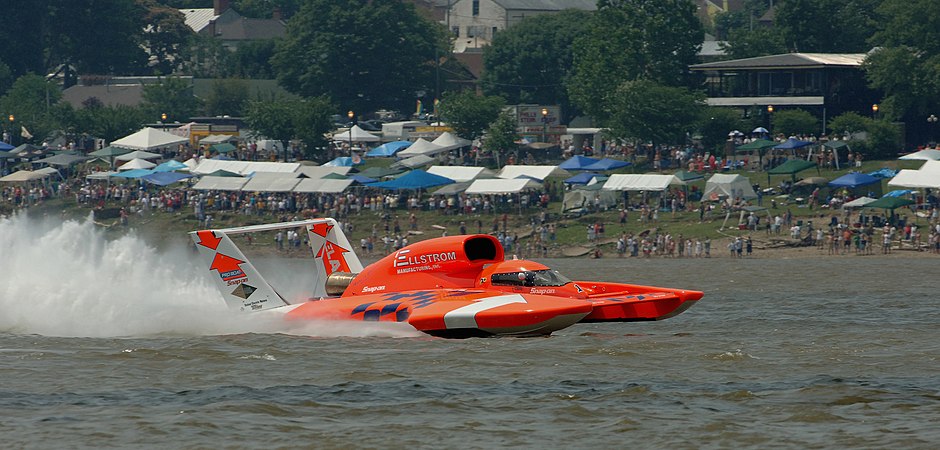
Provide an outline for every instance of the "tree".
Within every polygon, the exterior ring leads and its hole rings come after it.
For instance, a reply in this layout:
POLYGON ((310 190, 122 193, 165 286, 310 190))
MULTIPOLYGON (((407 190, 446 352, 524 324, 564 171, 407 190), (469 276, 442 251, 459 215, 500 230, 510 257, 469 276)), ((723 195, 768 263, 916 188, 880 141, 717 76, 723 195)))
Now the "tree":
POLYGON ((169 77, 161 79, 161 83, 146 85, 143 90, 143 100, 141 107, 146 116, 156 120, 165 113, 168 121, 182 121, 187 120, 198 112, 200 107, 199 99, 193 96, 191 84, 179 77, 169 77))
POLYGON ((669 86, 687 85, 691 82, 688 66, 697 62, 697 52, 703 40, 703 31, 694 6, 690 0, 599 0, 597 10, 589 24, 589 30, 574 42, 573 73, 567 83, 569 94, 576 105, 593 117, 602 122, 611 115, 609 92, 627 81, 647 79, 669 86))
POLYGON ((734 130, 742 130, 744 124, 740 113, 734 109, 715 107, 707 107, 702 109, 702 113, 698 122, 697 127, 701 136, 701 141, 704 148, 714 151, 720 154, 724 151, 723 146, 727 142, 729 133, 734 130))
POLYGON ((230 71, 229 76, 259 79, 271 79, 275 78, 275 74, 270 62, 275 52, 276 44, 275 40, 261 40, 240 44, 234 52, 228 54, 226 66, 230 71))
POLYGON ((848 134, 852 134, 865 131, 869 128, 871 119, 860 115, 854 112, 846 112, 832 119, 828 124, 831 131, 831 134, 836 135, 844 133, 848 134))
POLYGON ((874 13, 882 0, 787 0, 781 3, 775 14, 775 27, 779 28, 785 42, 790 50, 802 52, 847 53, 868 51, 870 47, 867 40, 878 26, 879 20, 874 13))
POLYGON ((6 94, 0 100, 0 111, 4 112, 3 116, 4 120, 10 114, 14 115, 16 132, 23 126, 33 135, 40 139, 55 128, 55 122, 53 118, 53 108, 60 101, 61 93, 59 87, 38 75, 29 74, 18 78, 6 94))
POLYGON ((224 115, 237 116, 241 116, 243 111, 244 106, 249 97, 248 88, 248 81, 241 79, 218 79, 213 81, 208 95, 206 99, 206 113, 211 116, 224 115))
POLYGON ((692 131, 701 114, 704 104, 704 95, 684 88, 665 86, 649 80, 626 81, 615 90, 610 99, 611 117, 607 124, 613 137, 624 139, 635 139, 656 144, 668 144, 684 143, 686 134, 692 131))
POLYGON ((441 118, 449 124, 456 132, 461 137, 472 140, 482 136, 484 131, 498 116, 505 102, 501 97, 491 96, 478 96, 474 91, 446 92, 438 107, 441 118))
POLYGON ((730 31, 728 41, 720 44, 721 48, 725 51, 728 56, 735 59, 739 59, 785 53, 787 49, 783 36, 778 30, 770 28, 758 28, 753 30, 741 29, 730 31))
POLYGON ((772 119, 772 131, 776 133, 781 133, 785 135, 811 134, 815 134, 819 132, 819 120, 807 111, 799 109, 793 110, 784 110, 774 112, 772 119))
POLYGON ((272 62, 281 84, 290 91, 305 97, 328 95, 343 109, 366 112, 384 108, 396 110, 411 109, 418 91, 429 91, 434 87, 436 59, 450 50, 443 26, 423 18, 415 12, 413 5, 403 2, 375 2, 359 0, 308 0, 288 24, 288 36, 279 42, 272 62))
POLYGON ((77 123, 75 127, 76 131, 85 132, 109 142, 128 135, 139 129, 141 124, 147 122, 147 119, 139 108, 123 105, 106 106, 100 104, 87 106, 76 112, 77 123))
POLYGON ((308 155, 317 156, 313 149, 322 146, 325 133, 331 129, 330 113, 334 110, 334 106, 324 96, 305 100, 249 101, 245 118, 248 126, 255 134, 275 140, 281 141, 285 152, 284 157, 286 162, 288 143, 291 139, 302 139, 307 145, 308 155))
POLYGON ((485 47, 483 56, 484 72, 480 82, 485 94, 502 96, 510 104, 520 104, 561 105, 564 117, 573 118, 579 112, 574 110, 564 84, 570 74, 573 57, 572 44, 577 37, 586 32, 592 13, 580 10, 567 10, 556 14, 547 14, 530 17, 496 35, 491 45, 485 47))
POLYGON ((235 0, 233 3, 233 8, 245 17, 262 18, 271 18, 275 8, 280 11, 282 18, 287 19, 297 12, 300 8, 302 0, 235 0))
POLYGON ((496 166, 500 168, 500 154, 516 147, 515 141, 520 138, 516 133, 516 126, 515 119, 509 111, 504 111, 499 113, 496 119, 491 123, 486 132, 483 142, 483 148, 489 151, 494 155, 496 166))
POLYGON ((181 48, 187 41, 189 36, 193 34, 192 29, 185 24, 184 17, 179 10, 163 6, 151 0, 147 0, 144 4, 147 8, 144 20, 147 25, 144 29, 141 45, 146 49, 149 56, 149 66, 157 74, 172 74, 177 67, 181 66, 180 59, 181 48))

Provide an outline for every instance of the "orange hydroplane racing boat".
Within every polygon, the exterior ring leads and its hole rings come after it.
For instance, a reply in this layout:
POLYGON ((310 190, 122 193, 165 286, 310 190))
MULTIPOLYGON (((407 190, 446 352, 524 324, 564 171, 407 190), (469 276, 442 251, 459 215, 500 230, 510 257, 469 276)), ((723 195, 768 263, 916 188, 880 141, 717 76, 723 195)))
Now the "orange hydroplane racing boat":
POLYGON ((241 310, 256 311, 283 308, 288 319, 314 319, 403 322, 431 335, 445 337, 502 336, 525 336, 546 335, 579 322, 660 320, 679 314, 703 296, 703 292, 616 283, 569 280, 556 271, 534 261, 506 259, 499 241, 491 235, 464 235, 431 239, 410 245, 364 268, 335 220, 326 218, 272 224, 190 232, 194 242, 228 305, 241 310), (291 229, 305 231, 314 259, 310 275, 310 292, 297 299, 287 299, 268 283, 233 242, 232 237, 247 233, 291 229))

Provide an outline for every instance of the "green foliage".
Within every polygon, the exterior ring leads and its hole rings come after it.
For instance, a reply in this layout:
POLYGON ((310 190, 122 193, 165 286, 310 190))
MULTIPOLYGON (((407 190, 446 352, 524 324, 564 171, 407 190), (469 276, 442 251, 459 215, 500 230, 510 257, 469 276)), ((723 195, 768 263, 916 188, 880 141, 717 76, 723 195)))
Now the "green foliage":
POLYGON ((612 110, 608 96, 612 88, 631 80, 648 79, 666 85, 681 85, 690 83, 688 66, 697 62, 696 54, 703 39, 702 27, 696 15, 696 7, 688 0, 599 0, 597 10, 589 24, 589 30, 575 40, 574 49, 573 73, 567 83, 569 94, 576 105, 601 122, 610 117, 612 110))
POLYGON ((527 18, 514 26, 497 34, 492 44, 484 48, 484 72, 480 82, 486 95, 500 95, 510 104, 524 104, 561 105, 564 116, 571 118, 578 114, 572 108, 564 83, 570 74, 573 58, 573 42, 577 37, 586 32, 592 13, 579 10, 568 10, 555 14, 546 14, 527 18))
POLYGON ((505 102, 501 97, 493 96, 479 96, 470 90, 466 91, 445 93, 439 105, 439 113, 442 119, 450 125, 460 137, 473 140, 483 135, 484 130, 498 117, 505 102))
POLYGON ((67 127, 104 139, 109 142, 130 134, 139 129, 142 123, 148 122, 141 109, 124 105, 105 106, 99 105, 80 109, 75 114, 76 119, 74 127, 67 127))
POLYGON ((704 108, 704 95, 681 88, 661 85, 649 80, 638 80, 624 83, 613 93, 610 101, 612 114, 608 124, 612 137, 624 139, 635 139, 656 144, 680 144, 685 142, 686 133, 692 131, 704 108))
POLYGON ((493 153, 496 159, 497 166, 500 166, 500 154, 508 152, 516 148, 515 141, 520 138, 516 133, 516 126, 515 119, 511 113, 507 111, 502 111, 492 123, 487 130, 483 142, 483 148, 493 153))
POLYGON ((0 96, 5 95, 8 90, 12 87, 14 80, 12 72, 8 66, 0 60, 0 96))
POLYGON ((855 140, 851 141, 852 148, 862 153, 868 159, 895 159, 901 146, 901 132, 896 124, 882 120, 875 120, 867 119, 867 140, 855 140))
POLYGON ((16 130, 19 130, 21 126, 27 128, 33 136, 39 139, 56 127, 51 111, 61 98, 60 89, 54 84, 45 80, 42 76, 30 74, 18 78, 6 94, 0 100, 0 113, 5 122, 10 113, 14 115, 16 130))
POLYGON ((831 134, 835 135, 848 133, 851 134, 869 130, 871 119, 854 112, 846 112, 832 119, 828 124, 831 134))
POLYGON ((733 130, 743 131, 746 133, 754 128, 745 127, 740 112, 733 109, 716 107, 703 107, 697 126, 703 147, 711 151, 723 150, 723 147, 728 139, 728 134, 733 130))
POLYGON ((731 31, 727 42, 721 44, 722 49, 726 52, 729 57, 733 59, 738 59, 770 55, 775 54, 786 53, 787 48, 784 40, 784 36, 776 29, 759 27, 753 30, 741 29, 731 31))
POLYGON ((771 131, 774 133, 781 133, 787 136, 791 135, 808 134, 819 134, 819 120, 807 111, 799 109, 791 110, 779 110, 773 113, 772 120, 772 127, 771 131))
POLYGON ((167 121, 186 121, 200 110, 200 102, 192 93, 192 87, 189 82, 178 77, 168 77, 161 80, 160 84, 152 84, 144 86, 141 108, 145 115, 155 121, 159 119, 163 114, 167 114, 167 121))
POLYGON ((227 54, 227 62, 225 65, 229 71, 227 75, 237 77, 261 79, 275 79, 275 74, 270 63, 275 51, 275 40, 264 40, 262 41, 246 42, 239 45, 235 51, 227 54))
POLYGON ((211 116, 225 115, 236 116, 241 116, 243 112, 244 106, 249 97, 248 86, 248 81, 241 79, 218 79, 213 81, 210 91, 205 101, 206 113, 211 116))
POLYGON ((282 16, 285 20, 289 18, 299 10, 303 0, 234 0, 232 6, 235 10, 245 17, 262 18, 271 18, 275 8, 279 9, 282 16))
POLYGON ((162 74, 172 74, 179 64, 178 57, 182 47, 187 41, 188 37, 193 34, 192 29, 185 24, 184 17, 180 11, 157 4, 149 4, 143 22, 150 25, 143 33, 141 44, 147 49, 150 56, 150 66, 155 73, 162 74))
POLYGON ((877 28, 879 20, 875 15, 876 8, 883 0, 787 0, 781 3, 775 15, 775 26, 779 28, 788 47, 791 51, 808 52, 839 53, 864 52, 871 48, 867 40, 872 35, 872 30, 877 28))
POLYGON ((324 145, 323 136, 331 127, 330 114, 335 108, 326 97, 317 97, 305 100, 250 101, 248 104, 245 119, 249 128, 259 135, 267 138, 282 141, 286 150, 288 141, 292 139, 302 139, 305 143, 308 157, 320 157, 324 155, 315 153, 315 148, 320 148, 324 145))
POLYGON ((277 72, 280 83, 290 91, 306 97, 328 95, 344 110, 368 112, 380 109, 410 110, 419 91, 431 91, 435 81, 435 59, 449 52, 446 34, 441 25, 425 19, 416 13, 413 5, 403 2, 369 2, 357 0, 307 0, 288 24, 288 37, 278 43, 276 52, 271 61, 277 72))

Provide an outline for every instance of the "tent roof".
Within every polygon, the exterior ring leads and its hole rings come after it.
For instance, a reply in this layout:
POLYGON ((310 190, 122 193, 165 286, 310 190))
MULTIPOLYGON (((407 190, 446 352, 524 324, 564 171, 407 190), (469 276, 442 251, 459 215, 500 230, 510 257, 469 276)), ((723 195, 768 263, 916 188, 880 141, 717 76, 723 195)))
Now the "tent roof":
POLYGON ((524 176, 539 180, 543 180, 551 176, 571 177, 571 173, 557 166, 539 165, 505 165, 496 176, 499 178, 508 179, 512 179, 524 176))
POLYGON ((340 193, 346 190, 349 186, 353 184, 354 180, 350 179, 346 179, 342 180, 338 179, 319 179, 308 178, 304 179, 301 179, 300 183, 294 188, 294 192, 309 193, 340 193))
POLYGON ((795 174, 804 170, 812 168, 816 166, 814 162, 798 159, 790 159, 782 164, 769 170, 767 174, 795 174))
POLYGON ((111 146, 127 148, 134 150, 149 150, 172 145, 188 142, 188 138, 169 133, 153 128, 147 127, 123 138, 117 140, 111 143, 111 146))
POLYGON ((564 183, 569 184, 586 184, 596 177, 603 176, 593 172, 582 172, 564 180, 564 183))
POLYGON ((680 170, 673 174, 674 179, 671 184, 685 185, 689 182, 704 179, 704 175, 696 172, 691 172, 683 170, 680 170))
POLYGON ((587 157, 582 155, 575 155, 558 165, 558 167, 563 169, 570 170, 581 170, 585 168, 585 166, 596 163, 596 162, 600 161, 599 159, 587 157))
POLYGON ((161 186, 165 186, 194 176, 194 175, 168 171, 166 172, 157 172, 141 177, 141 179, 147 182, 161 186))
POLYGON ((875 201, 875 199, 865 196, 861 197, 846 203, 842 206, 851 208, 854 207, 861 207, 875 201))
POLYGON ((331 174, 346 175, 350 172, 351 167, 345 166, 300 166, 297 172, 308 178, 317 179, 323 178, 331 174))
POLYGON ((238 140, 236 136, 228 135, 209 135, 199 141, 200 144, 210 144, 208 145, 230 142, 238 140))
POLYGON ((222 177, 214 176, 203 176, 192 188, 196 190, 208 190, 231 191, 239 191, 249 180, 245 178, 222 177))
POLYGON ((125 163, 118 167, 118 170, 123 171, 123 170, 142 169, 151 169, 157 165, 153 163, 139 158, 135 158, 125 163))
POLYGON ((144 169, 136 169, 126 170, 122 172, 118 172, 110 176, 117 178, 134 179, 141 178, 148 175, 155 173, 152 169, 144 169))
POLYGON ((874 208, 893 209, 913 204, 916 203, 912 200, 900 197, 883 197, 865 205, 866 208, 874 208))
POLYGON ((717 200, 720 194, 735 198, 751 199, 757 198, 749 179, 739 174, 714 174, 707 180, 705 189, 703 193, 703 199, 708 199, 717 200))
POLYGON ((813 142, 799 140, 794 138, 789 138, 784 142, 779 144, 772 147, 775 149, 792 149, 801 148, 806 146, 813 145, 813 142))
POLYGON ((516 193, 520 192, 526 189, 533 188, 537 189, 542 187, 542 184, 537 181, 530 179, 521 178, 517 179, 477 179, 464 191, 468 194, 493 194, 516 193))
POLYGON ((67 167, 90 159, 89 157, 63 154, 59 154, 35 161, 32 163, 45 163, 50 165, 67 167))
POLYGON ((252 192, 291 192, 301 179, 290 173, 257 173, 252 177, 243 185, 241 190, 252 192))
POLYGON ((742 145, 737 147, 737 150, 744 151, 760 150, 773 147, 778 144, 772 141, 764 139, 757 139, 753 141, 742 145))
POLYGON ((162 156, 162 155, 155 153, 144 151, 139 150, 121 154, 114 158, 118 161, 129 161, 135 159, 141 159, 146 160, 158 158, 162 156))
POLYGON ((200 175, 210 173, 220 169, 239 174, 246 175, 255 172, 271 172, 290 173, 297 172, 301 165, 297 163, 264 162, 232 161, 209 159, 203 159, 199 163, 191 172, 200 175))
POLYGON ((872 184, 880 182, 880 179, 866 174, 856 172, 852 172, 835 179, 829 182, 829 186, 853 188, 872 184))
POLYGON ((825 146, 829 148, 835 149, 839 149, 844 147, 848 147, 849 145, 847 141, 838 140, 834 140, 832 141, 828 141, 823 144, 825 146))
POLYGON ((399 151, 408 147, 413 144, 409 141, 393 141, 381 145, 373 149, 366 153, 366 156, 371 157, 383 157, 394 156, 399 151))
POLYGON ((492 178, 496 175, 491 171, 483 167, 467 166, 432 166, 427 169, 428 173, 442 176, 453 180, 457 182, 471 181, 480 178, 492 178))
POLYGON ((368 186, 394 190, 406 190, 425 189, 437 186, 454 183, 454 180, 442 176, 431 174, 420 169, 416 169, 396 179, 383 182, 373 183, 368 186))
POLYGON ((394 169, 381 167, 370 167, 360 172, 360 176, 361 175, 377 179, 401 173, 403 171, 394 169))
POLYGON ((406 149, 402 150, 397 153, 397 156, 401 158, 419 155, 423 155, 428 156, 448 150, 446 147, 438 145, 421 138, 419 138, 406 149))
POLYGON ((462 193, 466 191, 468 187, 472 184, 472 181, 466 181, 464 182, 459 182, 447 185, 444 186, 434 191, 433 194, 448 195, 452 195, 462 193))
POLYGON ((155 171, 160 172, 170 172, 178 170, 189 170, 189 166, 185 165, 185 164, 175 160, 169 160, 160 164, 154 168, 155 171))
POLYGON ((628 166, 631 164, 630 162, 608 158, 604 158, 596 162, 583 167, 584 170, 606 171, 628 166))
POLYGON ((602 188, 606 190, 629 191, 663 191, 667 189, 670 183, 674 179, 674 175, 648 174, 613 174, 607 181, 602 188))
POLYGON ((389 167, 403 167, 414 168, 426 165, 436 160, 435 158, 425 155, 417 155, 402 160, 395 163, 389 167))
POLYGON ((472 142, 469 140, 461 138, 449 132, 445 132, 432 141, 434 144, 445 147, 449 147, 458 148, 467 146, 471 145, 472 142))
POLYGON ((897 159, 904 160, 940 160, 940 150, 934 149, 926 149, 920 151, 902 156, 897 159))
POLYGON ((120 155, 128 153, 132 151, 132 150, 124 148, 109 146, 100 149, 95 151, 88 154, 89 156, 100 157, 111 157, 120 155))
POLYGON ((380 141, 380 137, 374 135, 363 129, 357 125, 354 125, 353 127, 346 131, 336 134, 332 136, 334 142, 376 142, 380 141), (350 139, 350 133, 352 136, 350 139))
POLYGON ((215 144, 210 147, 211 150, 220 153, 228 153, 236 150, 238 148, 233 144, 226 142, 222 142, 224 143, 219 143, 215 144))
POLYGON ((928 171, 905 169, 899 172, 895 177, 888 181, 888 186, 896 187, 919 188, 940 188, 940 177, 928 171))
POLYGON ((31 181, 46 178, 50 176, 48 173, 44 173, 36 171, 21 170, 0 178, 0 182, 18 182, 31 181))

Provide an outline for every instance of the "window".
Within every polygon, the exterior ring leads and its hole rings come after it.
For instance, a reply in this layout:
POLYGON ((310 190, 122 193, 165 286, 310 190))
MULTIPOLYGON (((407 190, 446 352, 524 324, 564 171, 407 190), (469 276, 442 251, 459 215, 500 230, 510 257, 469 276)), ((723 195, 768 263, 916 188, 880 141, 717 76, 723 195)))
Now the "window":
POLYGON ((491 281, 492 285, 525 286, 529 287, 534 286, 562 286, 572 281, 554 270, 540 270, 536 271, 515 272, 492 274, 491 281))
POLYGON ((473 0, 472 5, 472 14, 474 17, 479 16, 480 8, 480 4, 479 0, 473 0))
POLYGON ((478 37, 485 37, 485 27, 481 26, 467 26, 467 38, 478 37))
POLYGON ((460 35, 460 27, 458 26, 453 26, 452 28, 452 32, 455 37, 459 37, 460 35))

